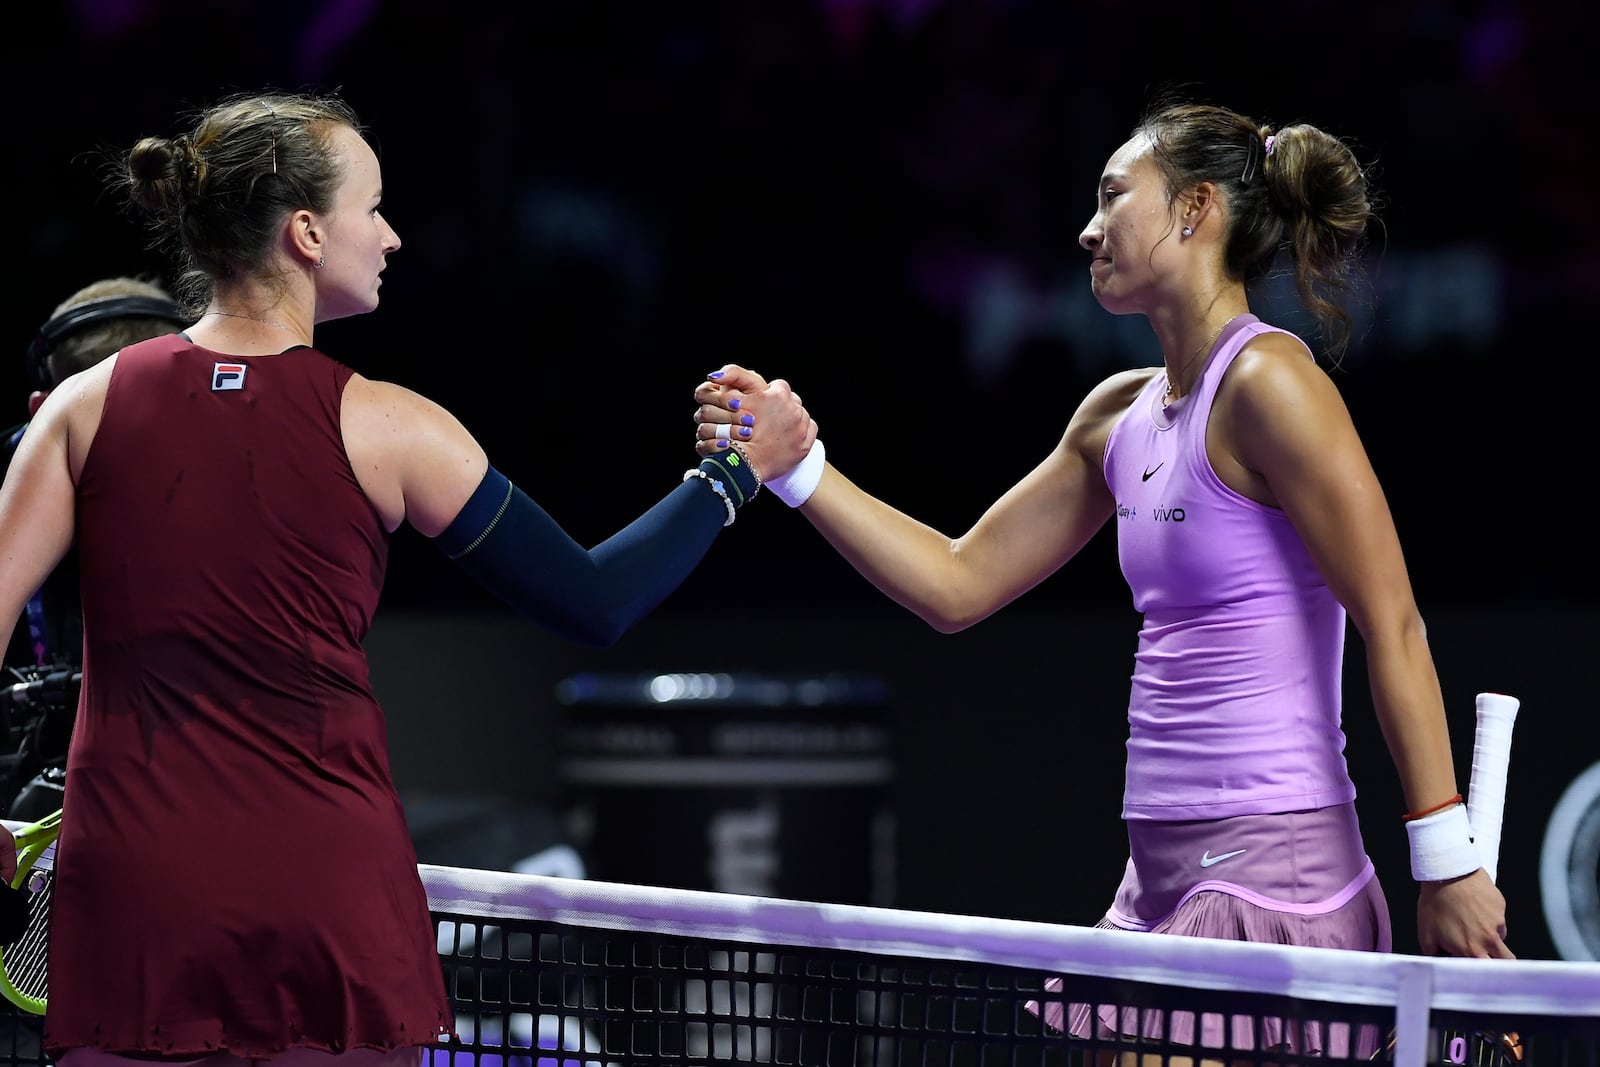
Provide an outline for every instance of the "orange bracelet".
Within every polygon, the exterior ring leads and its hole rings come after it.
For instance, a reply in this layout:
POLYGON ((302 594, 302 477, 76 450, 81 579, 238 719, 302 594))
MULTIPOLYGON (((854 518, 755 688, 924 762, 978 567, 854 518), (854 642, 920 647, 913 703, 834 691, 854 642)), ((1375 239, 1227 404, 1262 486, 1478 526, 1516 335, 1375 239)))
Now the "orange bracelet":
POLYGON ((1418 820, 1439 812, 1462 802, 1463 798, 1459 793, 1441 803, 1419 811, 1403 814, 1403 822, 1410 822, 1418 820))

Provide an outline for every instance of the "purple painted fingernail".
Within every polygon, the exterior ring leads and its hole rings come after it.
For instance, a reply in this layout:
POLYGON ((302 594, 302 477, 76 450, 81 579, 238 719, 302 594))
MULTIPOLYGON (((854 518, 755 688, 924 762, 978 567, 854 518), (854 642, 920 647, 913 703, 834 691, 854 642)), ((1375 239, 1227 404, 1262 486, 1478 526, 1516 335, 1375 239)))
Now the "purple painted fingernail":
POLYGON ((744 426, 753 426, 754 422, 754 416, 748 413, 740 416, 740 424, 744 426))
POLYGON ((727 439, 717 439, 716 444, 717 448, 722 449, 728 448, 730 443, 727 439))
POLYGON ((729 408, 736 411, 740 409, 742 405, 740 398, 735 397, 729 399, 728 404, 729 408))
POLYGON ((716 371, 709 374, 708 377, 713 380, 720 379, 724 375, 724 371, 716 371))
POLYGON ((752 430, 747 426, 741 426, 738 431, 741 437, 750 437, 752 430))

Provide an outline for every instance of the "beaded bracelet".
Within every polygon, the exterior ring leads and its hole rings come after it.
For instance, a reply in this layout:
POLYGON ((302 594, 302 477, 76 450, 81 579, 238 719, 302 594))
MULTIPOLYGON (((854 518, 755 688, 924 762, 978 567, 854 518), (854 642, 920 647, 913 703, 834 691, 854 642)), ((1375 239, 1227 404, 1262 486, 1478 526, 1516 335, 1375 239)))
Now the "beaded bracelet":
POLYGON ((721 480, 714 477, 702 468, 697 467, 686 471, 683 477, 683 482, 697 477, 706 481, 721 499, 727 511, 727 517, 723 524, 724 528, 733 524, 736 517, 736 507, 729 495, 725 486, 721 480))

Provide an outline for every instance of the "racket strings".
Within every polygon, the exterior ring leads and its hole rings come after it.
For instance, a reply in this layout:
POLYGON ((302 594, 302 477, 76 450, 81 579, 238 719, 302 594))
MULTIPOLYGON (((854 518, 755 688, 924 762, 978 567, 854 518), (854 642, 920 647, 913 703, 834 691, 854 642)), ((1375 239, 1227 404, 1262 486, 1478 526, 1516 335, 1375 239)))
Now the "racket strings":
POLYGON ((6 980, 17 993, 41 1001, 47 998, 48 982, 49 928, 54 882, 54 841, 43 849, 19 887, 27 898, 29 920, 25 931, 12 942, 0 947, 0 963, 6 980))
POLYGON ((54 880, 54 870, 31 871, 27 884, 30 916, 28 927, 21 937, 0 949, 6 975, 14 988, 24 995, 45 999, 47 991, 50 906, 54 880))

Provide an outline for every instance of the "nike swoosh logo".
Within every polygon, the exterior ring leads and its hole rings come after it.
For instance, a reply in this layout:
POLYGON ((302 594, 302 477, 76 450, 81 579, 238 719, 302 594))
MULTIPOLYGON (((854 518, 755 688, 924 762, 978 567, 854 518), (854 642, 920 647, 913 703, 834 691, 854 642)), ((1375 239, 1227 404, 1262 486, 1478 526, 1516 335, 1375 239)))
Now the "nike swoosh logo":
POLYGON ((1239 849, 1214 856, 1211 856, 1208 849, 1203 855, 1200 861, 1200 866, 1204 869, 1222 861, 1242 854, 1248 850, 1244 849, 1239 849))
POLYGON ((1147 481, 1158 471, 1164 466, 1164 460, 1162 463, 1158 463, 1154 468, 1146 469, 1142 475, 1141 481, 1147 481))

